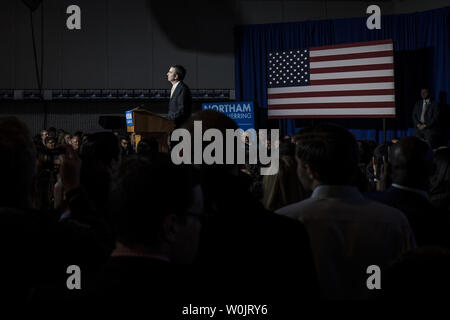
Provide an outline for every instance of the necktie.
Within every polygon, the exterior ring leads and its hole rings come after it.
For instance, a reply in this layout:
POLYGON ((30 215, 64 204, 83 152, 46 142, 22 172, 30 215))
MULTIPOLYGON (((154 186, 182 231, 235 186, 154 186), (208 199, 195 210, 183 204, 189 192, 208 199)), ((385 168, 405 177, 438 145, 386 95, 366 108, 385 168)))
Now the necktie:
POLYGON ((174 88, 172 85, 170 97, 171 99, 174 91, 174 88))
POLYGON ((420 120, 421 123, 425 123, 425 114, 427 109, 428 103, 427 99, 426 101, 425 99, 423 103, 422 111, 421 115, 420 120))

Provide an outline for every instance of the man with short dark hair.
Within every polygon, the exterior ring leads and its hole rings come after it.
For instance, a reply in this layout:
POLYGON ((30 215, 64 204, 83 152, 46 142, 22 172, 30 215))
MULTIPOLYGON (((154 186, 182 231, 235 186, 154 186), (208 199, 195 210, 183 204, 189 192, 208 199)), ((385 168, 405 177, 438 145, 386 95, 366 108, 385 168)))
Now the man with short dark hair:
MULTIPOLYGON (((199 167, 202 178, 202 186, 205 196, 205 208, 209 214, 202 233, 197 265, 202 272, 201 281, 205 286, 201 301, 225 301, 232 295, 236 301, 251 298, 255 301, 266 301, 273 306, 278 304, 279 310, 294 307, 299 299, 307 300, 318 298, 318 285, 308 237, 305 228, 301 223, 265 210, 261 202, 250 193, 251 178, 240 170, 238 164, 204 164, 199 167)), ((194 121, 201 121, 203 133, 209 129, 217 129, 225 136, 227 129, 237 130, 237 124, 225 114, 214 110, 203 110, 192 117, 183 125, 192 135, 194 131, 194 121)), ((229 152, 238 153, 224 146, 224 159, 229 152)))
POLYGON ((430 179, 434 172, 433 159, 433 152, 426 142, 416 137, 405 137, 392 146, 391 159, 390 163, 392 175, 392 186, 382 193, 375 193, 369 194, 370 198, 401 210, 407 217, 415 236, 418 245, 447 245, 445 237, 448 230, 445 230, 446 226, 445 216, 441 213, 431 204, 427 192, 429 188, 430 179))
POLYGON ((320 125, 302 130, 296 137, 297 147, 296 151, 297 175, 304 188, 313 192, 310 198, 285 207, 276 212, 301 221, 306 227, 310 237, 321 289, 321 297, 328 299, 368 299, 369 291, 366 285, 367 276, 366 270, 369 265, 377 265, 382 268, 402 253, 414 247, 414 239, 406 218, 399 210, 365 199, 353 184, 358 170, 358 145, 353 135, 346 129, 333 125, 320 125))
POLYGON ((47 137, 46 137, 45 141, 45 145, 46 149, 50 150, 55 149, 56 145, 56 138, 54 137, 49 136, 47 137))
POLYGON ((48 133, 48 136, 57 138, 57 129, 55 127, 51 127, 47 129, 48 133))
POLYGON ((71 145, 73 149, 77 152, 79 152, 81 144, 81 140, 80 136, 76 135, 74 135, 71 139, 71 145))
POLYGON ((122 159, 124 159, 133 153, 133 148, 132 150, 131 144, 127 136, 120 136, 119 141, 120 139, 120 152, 122 159))
POLYGON ((430 93, 428 88, 425 87, 421 89, 421 100, 417 101, 414 107, 412 117, 415 131, 415 135, 419 138, 426 141, 433 149, 438 147, 441 143, 440 138, 439 118, 440 114, 440 108, 438 103, 430 98, 430 93))
POLYGON ((192 104, 192 98, 190 90, 188 86, 184 83, 184 79, 186 74, 186 70, 183 66, 179 65, 175 65, 169 68, 167 75, 168 80, 172 85, 169 103, 168 119, 174 121, 176 127, 180 127, 184 121, 185 121, 191 116, 192 104))
POLYGON ((70 133, 69 132, 65 132, 64 135, 63 144, 70 145, 71 143, 71 139, 72 137, 70 133))
POLYGON ((182 277, 187 267, 180 264, 190 264, 196 256, 203 214, 203 196, 199 185, 194 182, 188 169, 171 164, 169 159, 162 156, 151 161, 145 158, 131 158, 123 162, 119 168, 115 177, 112 190, 111 205, 117 240, 116 247, 100 278, 98 287, 100 298, 107 302, 132 303, 144 302, 152 316, 166 306, 165 312, 176 312, 174 303, 181 300, 186 302, 190 298, 183 294, 185 282, 191 277, 182 277), (170 189, 171 193, 166 192, 170 189))

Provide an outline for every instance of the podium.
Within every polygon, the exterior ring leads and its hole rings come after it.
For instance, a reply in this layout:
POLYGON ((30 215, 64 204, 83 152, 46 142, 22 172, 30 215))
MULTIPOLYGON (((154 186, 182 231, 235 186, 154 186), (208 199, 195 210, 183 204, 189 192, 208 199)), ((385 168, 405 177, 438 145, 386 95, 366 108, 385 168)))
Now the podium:
POLYGON ((154 113, 144 109, 134 108, 136 109, 131 110, 132 118, 132 122, 127 120, 127 132, 133 133, 132 132, 136 133, 136 148, 139 141, 143 138, 154 138, 158 143, 158 147, 160 152, 168 152, 168 138, 170 133, 174 130, 175 126, 174 122, 154 113))

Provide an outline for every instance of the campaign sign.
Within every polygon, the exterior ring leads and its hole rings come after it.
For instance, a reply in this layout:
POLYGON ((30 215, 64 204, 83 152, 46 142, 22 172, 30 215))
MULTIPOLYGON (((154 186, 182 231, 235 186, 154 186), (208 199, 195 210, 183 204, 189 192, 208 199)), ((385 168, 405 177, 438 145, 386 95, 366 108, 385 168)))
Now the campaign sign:
POLYGON ((127 112, 126 110, 126 124, 127 126, 131 126, 135 125, 133 123, 133 117, 132 110, 128 110, 127 112))
POLYGON ((210 109, 218 111, 224 113, 232 119, 237 123, 238 127, 245 131, 249 129, 255 129, 254 110, 254 103, 250 101, 251 102, 222 102, 202 103, 202 110, 210 109))

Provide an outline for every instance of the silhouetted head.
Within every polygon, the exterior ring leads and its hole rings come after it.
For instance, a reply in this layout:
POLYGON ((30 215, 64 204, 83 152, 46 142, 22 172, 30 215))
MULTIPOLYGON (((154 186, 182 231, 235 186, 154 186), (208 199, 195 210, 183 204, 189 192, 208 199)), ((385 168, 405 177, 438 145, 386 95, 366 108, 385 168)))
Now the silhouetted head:
POLYGON ((179 65, 175 65, 171 67, 174 71, 174 75, 176 80, 180 81, 184 80, 185 77, 187 72, 185 68, 183 66, 179 65))
POLYGON ((297 173, 301 183, 306 190, 314 190, 315 187, 321 184, 330 185, 349 185, 353 183, 358 169, 359 155, 358 145, 354 136, 346 129, 337 125, 327 124, 322 124, 314 127, 301 130, 296 136, 296 147, 297 173))
POLYGON ((169 158, 161 157, 154 161, 144 158, 133 157, 121 163, 114 178, 112 189, 111 206, 118 241, 127 247, 162 256, 173 262, 182 263, 188 263, 192 262, 197 251, 203 211, 203 199, 200 187, 194 183, 191 172, 188 168, 171 164, 169 158))
POLYGON ((447 148, 442 148, 435 151, 434 156, 434 160, 436 171, 431 180, 431 186, 430 191, 433 193, 438 193, 447 192, 447 186, 450 186, 450 148, 446 147, 447 148))
POLYGON ((391 157, 392 173, 392 181, 397 184, 416 189, 427 190, 429 185, 430 176, 434 173, 433 154, 428 144, 422 140, 416 137, 405 137, 397 143, 393 145, 391 157))
POLYGON ((422 88, 421 91, 421 95, 422 99, 428 99, 429 97, 429 88, 422 88))
MULTIPOLYGON (((223 158, 226 159, 227 148, 226 147, 226 132, 228 128, 234 130, 238 129, 236 122, 229 117, 224 113, 212 110, 204 110, 193 115, 183 126, 183 129, 185 129, 190 133, 191 137, 191 143, 194 148, 194 123, 201 120, 202 133, 201 131, 202 137, 205 132, 210 129, 214 129, 218 130, 222 134, 223 140, 223 158)), ((229 165, 207 165, 203 164, 202 167, 204 169, 209 169, 213 168, 222 170, 226 168, 229 170, 233 170, 237 168, 236 161, 235 164, 229 165)), ((242 142, 241 137, 235 139, 235 143, 239 142, 240 143, 242 142)), ((205 142, 207 143, 203 143, 203 148, 209 144, 209 142, 205 142)), ((193 152, 191 153, 192 159, 192 164, 194 161, 193 152)))
POLYGON ((147 157, 152 157, 158 153, 158 141, 154 138, 144 138, 139 141, 139 142, 137 146, 137 154, 140 155, 147 157))
POLYGON ((97 208, 103 208, 107 202, 108 194, 110 186, 111 176, 119 158, 120 149, 117 137, 112 132, 99 132, 87 136, 85 143, 81 147, 80 155, 82 160, 81 168, 80 181, 83 187, 87 189, 90 200, 94 203, 97 208))

